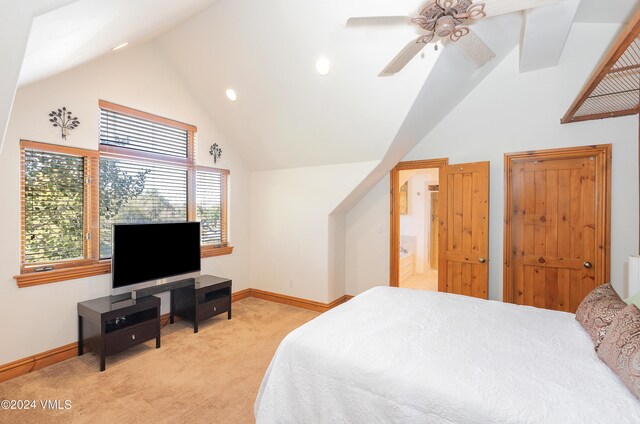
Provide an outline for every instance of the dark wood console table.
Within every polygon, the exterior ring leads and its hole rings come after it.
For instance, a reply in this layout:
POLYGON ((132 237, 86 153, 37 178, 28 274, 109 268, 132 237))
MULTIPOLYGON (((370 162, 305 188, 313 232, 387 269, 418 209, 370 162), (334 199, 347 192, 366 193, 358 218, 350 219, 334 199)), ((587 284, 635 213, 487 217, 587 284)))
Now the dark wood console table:
POLYGON ((170 305, 170 323, 174 323, 174 317, 179 316, 193 323, 194 333, 198 333, 198 323, 206 319, 222 313, 227 312, 227 318, 231 320, 232 310, 232 280, 225 278, 206 275, 195 278, 195 285, 171 290, 170 305))
POLYGON ((100 355, 100 371, 105 371, 105 357, 122 351, 130 347, 151 339, 156 338, 156 348, 160 348, 160 298, 152 296, 136 299, 131 299, 130 293, 120 295, 103 297, 78 303, 78 356, 83 355, 85 346, 100 355))

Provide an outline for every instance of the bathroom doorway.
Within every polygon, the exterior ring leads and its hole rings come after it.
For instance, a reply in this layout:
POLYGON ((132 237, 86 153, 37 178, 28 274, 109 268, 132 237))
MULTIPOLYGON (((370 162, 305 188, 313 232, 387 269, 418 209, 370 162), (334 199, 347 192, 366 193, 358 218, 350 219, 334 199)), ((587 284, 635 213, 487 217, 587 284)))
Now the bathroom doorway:
POLYGON ((438 291, 438 259, 439 255, 438 236, 439 219, 438 214, 440 167, 448 164, 446 159, 431 160, 400 163, 391 173, 392 192, 391 219, 392 234, 391 241, 391 262, 390 285, 398 287, 438 291))

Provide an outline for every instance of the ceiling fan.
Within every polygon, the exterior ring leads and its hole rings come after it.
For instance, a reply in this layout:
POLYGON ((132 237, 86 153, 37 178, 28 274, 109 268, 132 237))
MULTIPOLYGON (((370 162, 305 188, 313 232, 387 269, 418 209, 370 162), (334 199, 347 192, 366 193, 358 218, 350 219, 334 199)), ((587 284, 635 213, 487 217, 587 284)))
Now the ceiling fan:
POLYGON ((485 64, 497 56, 486 43, 470 29, 468 25, 487 16, 492 17, 557 3, 562 0, 485 0, 481 1, 465 0, 429 0, 416 17, 400 16, 362 17, 352 17, 347 22, 347 26, 411 24, 417 25, 420 35, 406 45, 382 71, 378 76, 389 76, 397 73, 430 42, 442 39, 448 39, 456 45, 468 59, 480 66, 485 64))

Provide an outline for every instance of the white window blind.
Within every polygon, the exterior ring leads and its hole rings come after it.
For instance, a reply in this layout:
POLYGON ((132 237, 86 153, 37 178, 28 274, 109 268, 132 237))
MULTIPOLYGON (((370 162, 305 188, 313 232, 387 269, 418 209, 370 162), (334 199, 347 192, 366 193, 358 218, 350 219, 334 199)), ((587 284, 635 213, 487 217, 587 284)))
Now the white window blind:
POLYGON ((226 218, 226 183, 227 175, 219 172, 198 170, 196 173, 196 217, 201 223, 201 239, 203 245, 226 245, 227 241, 226 218))
POLYGON ((23 160, 24 181, 23 188, 24 215, 23 220, 23 264, 29 265, 78 259, 84 258, 84 200, 85 158, 81 157, 31 149, 23 149, 23 160))
POLYGON ((129 115, 106 109, 100 109, 100 144, 105 145, 180 158, 188 158, 189 135, 187 130, 129 115))
POLYGON ((100 211, 100 259, 111 258, 111 241, 112 225, 116 223, 131 223, 176 222, 187 221, 187 170, 175 167, 161 166, 156 164, 102 157, 100 161, 100 193, 99 197, 100 211))

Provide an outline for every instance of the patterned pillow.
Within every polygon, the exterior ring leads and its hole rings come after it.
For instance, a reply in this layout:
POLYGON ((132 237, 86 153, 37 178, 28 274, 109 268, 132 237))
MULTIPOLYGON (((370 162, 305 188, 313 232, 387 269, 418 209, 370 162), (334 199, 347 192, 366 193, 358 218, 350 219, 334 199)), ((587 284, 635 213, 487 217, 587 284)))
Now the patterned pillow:
POLYGON ((610 326, 602 342, 598 351, 598 357, 610 367, 614 373, 618 375, 638 399, 640 399, 640 309, 632 303, 626 307, 617 314, 610 326))
POLYGON ((597 351, 615 315, 627 305, 614 290, 610 282, 597 287, 593 290, 583 299, 576 312, 576 318, 585 329, 591 337, 597 351))

